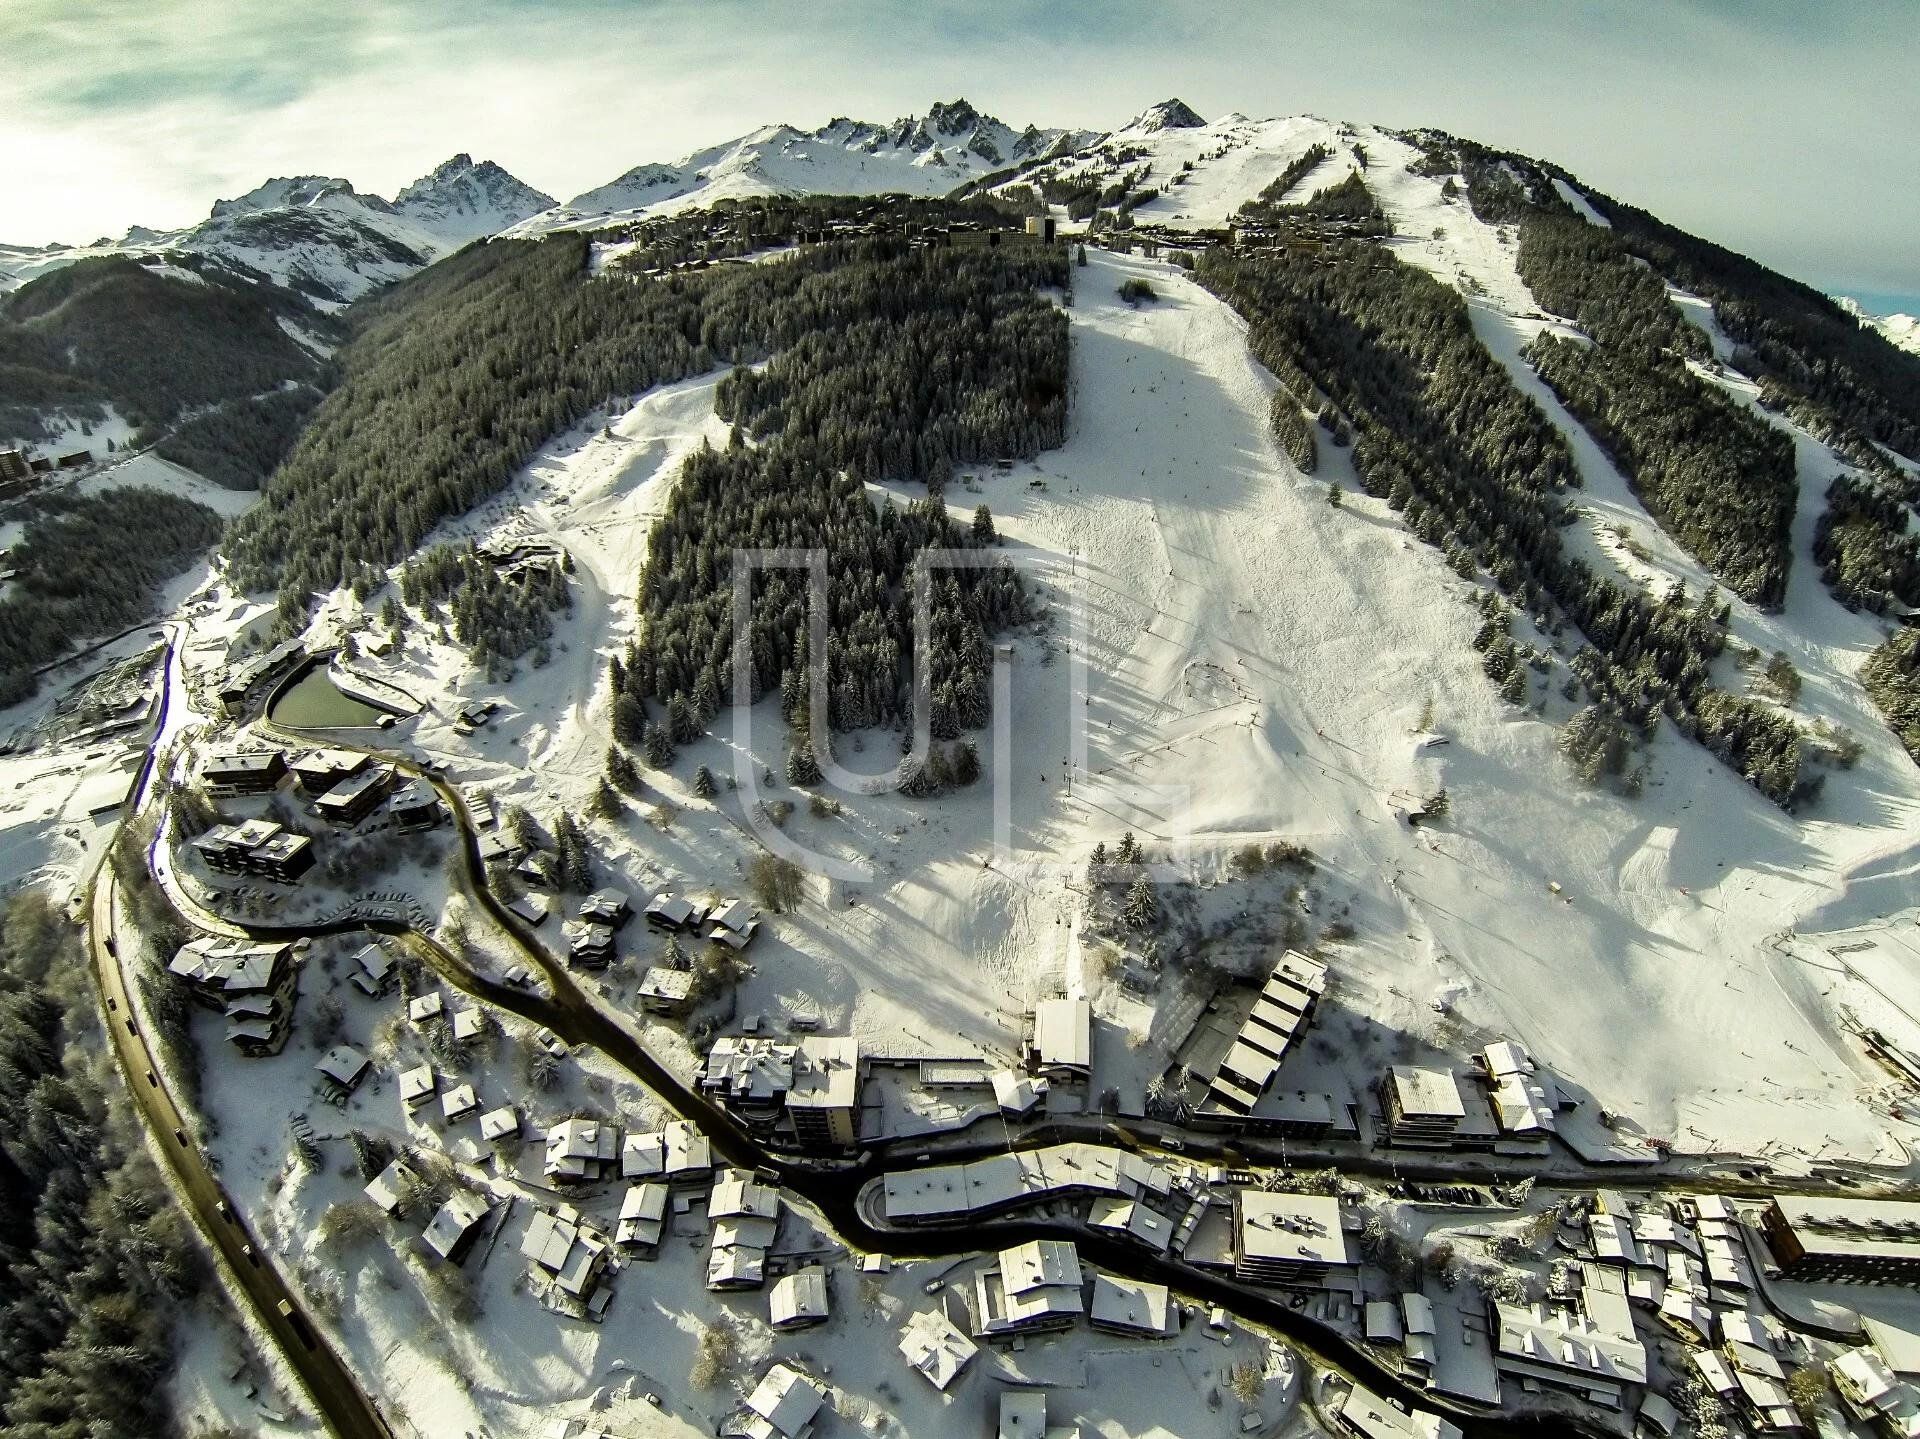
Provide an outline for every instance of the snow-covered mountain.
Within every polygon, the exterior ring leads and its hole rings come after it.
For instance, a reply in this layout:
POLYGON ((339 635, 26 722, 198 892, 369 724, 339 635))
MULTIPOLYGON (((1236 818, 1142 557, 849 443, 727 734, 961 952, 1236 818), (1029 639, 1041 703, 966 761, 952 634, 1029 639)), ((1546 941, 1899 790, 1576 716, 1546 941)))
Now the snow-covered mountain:
POLYGON ((1088 142, 1093 133, 1029 127, 1019 130, 961 100, 934 104, 925 115, 904 117, 885 125, 841 117, 809 133, 784 124, 770 125, 720 145, 697 151, 671 164, 645 163, 519 226, 514 233, 531 234, 694 208, 723 199, 775 194, 870 194, 897 192, 925 196, 945 195, 964 185, 1088 142))
POLYGON ((48 271, 81 259, 112 254, 139 256, 178 251, 209 256, 245 274, 261 276, 298 293, 321 309, 337 308, 376 287, 412 273, 474 239, 492 234, 553 205, 552 198, 527 186, 492 162, 478 163, 462 153, 402 190, 394 202, 358 191, 347 179, 314 175, 274 178, 236 198, 216 200, 205 222, 172 232, 134 226, 119 240, 102 239, 86 246, 0 247, 0 292, 11 290, 48 271))
POLYGON ((554 198, 527 185, 491 161, 474 162, 468 154, 458 154, 400 192, 393 203, 393 212, 428 230, 446 242, 457 245, 498 232, 555 204, 554 198))
POLYGON ((1857 317, 1863 324, 1876 330, 1894 345, 1920 355, 1920 317, 1903 313, 1878 316, 1869 313, 1856 301, 1848 297, 1837 297, 1841 307, 1857 317))

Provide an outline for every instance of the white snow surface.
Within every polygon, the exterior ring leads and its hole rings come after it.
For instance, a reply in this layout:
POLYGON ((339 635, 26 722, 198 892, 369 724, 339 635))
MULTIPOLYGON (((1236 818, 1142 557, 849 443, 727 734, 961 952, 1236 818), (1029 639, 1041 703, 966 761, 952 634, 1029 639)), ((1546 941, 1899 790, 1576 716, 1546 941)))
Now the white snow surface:
POLYGON ((886 126, 841 117, 810 133, 784 124, 768 125, 723 144, 697 151, 672 164, 646 163, 508 231, 519 236, 601 225, 618 220, 677 213, 728 199, 770 195, 903 193, 929 197, 946 195, 970 181, 1031 160, 1055 147, 1068 132, 1030 128, 1020 132, 962 100, 935 104, 925 116, 901 118, 886 126))
MULTIPOLYGON (((1311 481, 1275 452, 1264 422, 1272 380, 1250 359, 1239 319, 1174 267, 1097 252, 1076 278, 1072 420, 1068 444, 1011 474, 973 476, 949 496, 960 515, 985 499, 1010 550, 1051 567, 1038 588, 1055 621, 1052 636, 1016 635, 1008 743, 981 736, 987 766, 1009 764, 1011 854, 995 854, 989 785, 930 804, 845 796, 842 817, 790 819, 795 843, 873 870, 868 880, 816 884, 804 909, 769 926, 740 1011, 819 1014, 885 1052, 1010 1054, 1031 1000, 1070 984, 1085 854, 1129 828, 1212 884, 1235 847, 1282 838, 1307 842, 1352 908, 1358 938, 1337 955, 1341 1002, 1383 1025, 1431 1034, 1436 995, 1473 1031, 1514 1036, 1573 1086, 1686 1150, 1905 1162, 1904 1129, 1870 1105, 1884 1079, 1839 1029, 1820 978, 1779 941, 1843 930, 1908 908, 1920 780, 1852 678, 1879 630, 1831 602, 1804 556, 1830 454, 1805 436, 1795 581, 1779 616, 1735 604, 1735 639, 1792 656, 1806 683, 1799 711, 1844 725, 1865 748, 1807 816, 1785 816, 1698 747, 1664 733, 1652 746, 1652 779, 1638 803, 1579 789, 1556 757, 1554 726, 1500 702, 1470 649, 1476 591, 1353 484, 1346 454, 1328 446, 1311 481), (1067 603, 1086 604, 1091 748, 1067 795, 1067 603), (1389 801, 1446 787, 1454 806, 1444 825, 1409 829, 1389 801), (1148 277, 1162 299, 1135 309, 1116 299, 1120 280, 1148 277), (1420 751, 1415 729, 1429 699, 1447 747, 1420 751)), ((718 429, 705 380, 666 388, 549 446, 508 494, 454 532, 556 536, 575 552, 579 592, 550 664, 513 681, 504 718, 470 738, 423 717, 418 742, 537 814, 586 809, 609 734, 605 661, 632 631, 632 583, 679 454, 718 429)), ((1590 513, 1568 542, 1632 583, 1705 589, 1709 577, 1653 523, 1618 473, 1537 383, 1518 350, 1544 323, 1498 235, 1405 166, 1413 153, 1385 133, 1361 131, 1371 183, 1396 222, 1399 254, 1469 293, 1475 328, 1573 442, 1590 513), (1630 527, 1643 558, 1613 540, 1613 524, 1630 527)), ((634 882, 734 893, 750 856, 746 790, 703 803, 686 790, 695 765, 746 777, 781 764, 781 726, 765 704, 744 741, 723 734, 684 748, 672 772, 647 777, 675 813, 668 829, 633 814, 600 832, 608 864, 634 882)), ((403 686, 486 689, 416 630, 394 671, 403 686)), ((892 735, 846 737, 841 762, 870 771, 892 763, 892 735)), ((1101 1002, 1111 1046, 1145 1021, 1115 995, 1101 1002)), ((1740 689, 1746 679, 1729 659, 1719 682, 1740 689)))
POLYGON ((119 240, 101 239, 89 245, 49 246, 37 250, 0 246, 0 292, 11 290, 49 271, 82 259, 111 255, 141 256, 179 252, 199 253, 242 265, 313 297, 322 308, 336 308, 381 285, 404 277, 475 239, 496 232, 552 205, 552 198, 526 186, 489 161, 476 164, 463 153, 402 190, 394 202, 359 192, 345 179, 311 176, 272 179, 237 198, 215 202, 205 222, 172 232, 133 227, 119 240))

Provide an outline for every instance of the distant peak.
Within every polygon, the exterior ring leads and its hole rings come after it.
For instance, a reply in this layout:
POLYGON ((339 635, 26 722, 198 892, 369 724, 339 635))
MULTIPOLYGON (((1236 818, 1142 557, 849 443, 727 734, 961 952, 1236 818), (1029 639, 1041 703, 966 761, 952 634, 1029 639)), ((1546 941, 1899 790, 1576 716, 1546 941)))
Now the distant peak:
POLYGON ((1155 132, 1168 129, 1202 128, 1207 122, 1181 99, 1172 98, 1153 105, 1132 120, 1125 128, 1136 132, 1155 132))
POLYGON ((215 201, 210 218, 219 219, 271 209, 305 207, 332 196, 359 198, 350 182, 339 177, 305 176, 273 178, 236 199, 215 201))
POLYGON ((930 128, 939 133, 947 135, 959 135, 969 132, 981 123, 983 117, 965 98, 957 98, 951 102, 935 102, 927 112, 926 120, 930 128))

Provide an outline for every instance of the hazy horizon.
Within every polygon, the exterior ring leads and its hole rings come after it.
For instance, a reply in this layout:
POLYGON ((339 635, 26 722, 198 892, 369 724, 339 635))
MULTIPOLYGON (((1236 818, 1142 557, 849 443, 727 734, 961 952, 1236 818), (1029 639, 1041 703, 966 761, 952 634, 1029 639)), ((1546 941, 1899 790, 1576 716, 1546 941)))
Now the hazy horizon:
POLYGON ((555 4, 478 0, 451 14, 417 0, 372 7, 322 2, 290 15, 229 0, 154 0, 133 27, 113 0, 17 0, 0 27, 15 57, 14 84, 0 99, 0 166, 10 177, 0 209, 0 243, 83 243, 139 225, 176 229, 276 175, 331 174, 386 196, 459 151, 493 161, 561 201, 645 161, 671 160, 773 122, 811 129, 840 114, 884 122, 960 95, 1011 124, 1110 129, 1159 99, 1180 96, 1206 117, 1305 113, 1389 125, 1431 125, 1560 163, 1598 188, 1875 311, 1920 308, 1920 262, 1909 241, 1920 223, 1920 89, 1904 71, 1920 44, 1920 15, 1892 0, 1862 0, 1809 12, 1784 0, 1679 0, 1656 13, 1621 0, 1582 0, 1548 9, 1468 1, 1444 8, 1376 0, 1222 17, 1219 5, 1125 0, 1079 16, 1026 0, 901 6, 866 0, 817 6, 802 24, 750 0, 568 0, 555 4))

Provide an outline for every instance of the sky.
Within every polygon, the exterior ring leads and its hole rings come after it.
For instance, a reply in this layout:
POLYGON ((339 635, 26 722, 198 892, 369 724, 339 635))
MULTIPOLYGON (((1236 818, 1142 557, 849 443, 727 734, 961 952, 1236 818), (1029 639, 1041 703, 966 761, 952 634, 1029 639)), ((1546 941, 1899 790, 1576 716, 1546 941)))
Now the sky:
POLYGON ((562 200, 644 161, 668 160, 776 120, 812 128, 837 115, 886 121, 962 95, 1011 124, 1111 129, 1155 101, 1178 95, 1209 118, 1229 110, 1435 127, 1561 163, 1591 185, 1875 310, 1920 308, 1920 4, 1913 0, 1376 0, 1112 0, 1075 6, 1046 0, 590 0, 305 0, 295 7, 250 0, 0 0, 0 51, 9 57, 0 99, 0 243, 84 242, 137 223, 167 229, 201 219, 216 198, 241 194, 272 175, 333 174, 386 196, 458 151, 494 161, 562 200))

